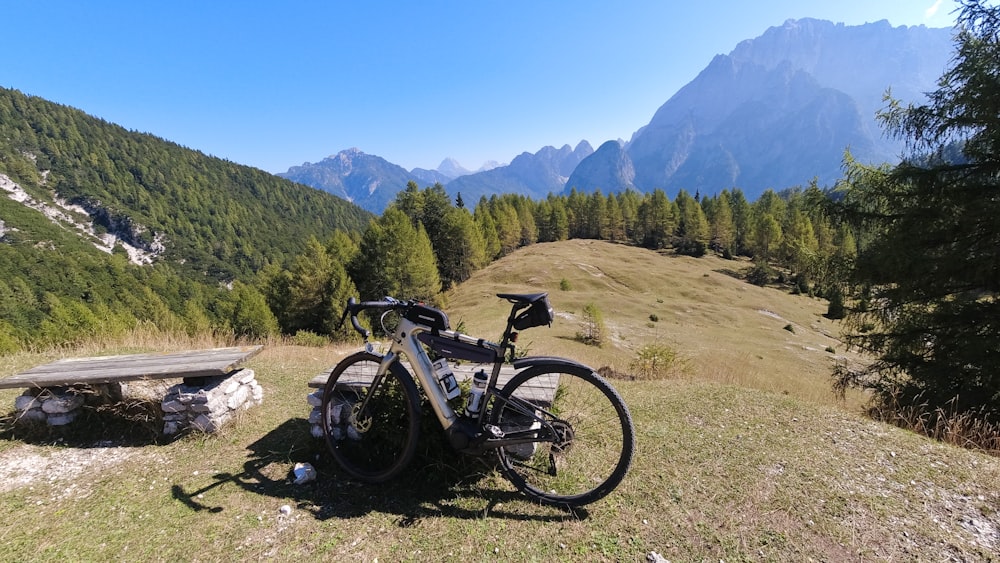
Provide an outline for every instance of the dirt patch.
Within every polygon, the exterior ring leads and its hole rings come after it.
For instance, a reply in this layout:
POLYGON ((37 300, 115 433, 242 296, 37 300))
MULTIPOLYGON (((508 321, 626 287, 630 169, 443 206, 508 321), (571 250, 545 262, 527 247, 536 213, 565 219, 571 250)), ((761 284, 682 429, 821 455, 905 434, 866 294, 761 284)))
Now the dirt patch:
POLYGON ((72 448, 54 449, 50 447, 34 446, 25 444, 3 451, 0 455, 0 493, 43 485, 52 486, 59 491, 55 498, 82 498, 90 494, 89 484, 96 477, 108 471, 122 463, 138 456, 151 457, 149 453, 143 453, 140 449, 116 447, 109 444, 98 444, 90 448, 72 448))

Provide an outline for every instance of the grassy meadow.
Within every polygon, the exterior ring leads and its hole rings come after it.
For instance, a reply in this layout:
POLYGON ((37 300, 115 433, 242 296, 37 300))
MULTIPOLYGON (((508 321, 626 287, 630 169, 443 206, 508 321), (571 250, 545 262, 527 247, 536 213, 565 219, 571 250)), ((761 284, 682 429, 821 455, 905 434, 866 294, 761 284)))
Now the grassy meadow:
MULTIPOLYGON (((354 561, 645 561, 653 551, 670 561, 991 561, 1000 548, 1000 458, 934 441, 860 416, 863 397, 851 394, 841 403, 830 392, 830 370, 835 361, 858 362, 837 339, 840 325, 823 317, 827 303, 779 289, 751 286, 731 275, 745 264, 708 257, 694 260, 598 241, 569 241, 529 246, 489 266, 444 297, 452 324, 480 337, 498 338, 509 307, 494 293, 548 291, 557 314, 554 326, 523 331, 519 344, 530 354, 563 355, 618 374, 613 381, 632 410, 639 444, 632 470, 620 488, 607 498, 574 513, 538 506, 520 496, 483 460, 448 456, 436 434, 424 434, 419 457, 403 478, 382 486, 362 486, 336 471, 322 443, 309 435, 306 382, 355 348, 348 346, 307 347, 276 340, 248 363, 265 389, 265 401, 216 435, 188 435, 172 441, 157 436, 155 414, 138 403, 125 413, 93 411, 65 429, 23 429, 4 419, 0 431, 0 560, 298 560, 305 557, 354 561), (629 376, 638 351, 650 344, 667 346, 677 357, 665 377, 643 380, 629 376), (588 303, 600 309, 606 329, 603 347, 588 346, 577 339, 588 303), (296 486, 290 476, 296 462, 313 462, 319 473, 318 481, 296 486)), ((135 333, 129 340, 1 358, 0 378, 59 357, 224 346, 230 342, 162 336, 152 329, 135 333)), ((11 409, 18 391, 0 391, 0 400, 11 409)))

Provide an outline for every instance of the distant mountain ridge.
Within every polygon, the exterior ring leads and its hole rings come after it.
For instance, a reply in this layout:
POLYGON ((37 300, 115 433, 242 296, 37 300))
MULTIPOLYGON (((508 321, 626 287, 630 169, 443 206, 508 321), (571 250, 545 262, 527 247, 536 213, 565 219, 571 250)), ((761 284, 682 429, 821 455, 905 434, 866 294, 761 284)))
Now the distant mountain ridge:
POLYGON ((341 196, 377 214, 410 179, 424 185, 441 183, 453 197, 460 192, 466 202, 475 202, 480 197, 513 191, 536 199, 574 188, 588 193, 598 188, 607 193, 633 188, 646 192, 660 187, 672 195, 680 189, 709 194, 736 187, 753 200, 767 188, 782 189, 816 180, 822 185, 831 185, 841 176, 844 152, 848 147, 857 160, 869 163, 896 162, 904 149, 902 142, 884 136, 875 118, 887 90, 903 102, 922 102, 924 93, 933 90, 950 57, 952 30, 921 27, 893 27, 886 21, 853 26, 805 18, 767 29, 761 36, 738 43, 728 55, 716 55, 699 75, 669 98, 627 143, 607 141, 596 152, 586 140, 574 147, 544 147, 536 153, 522 153, 508 165, 470 173, 447 158, 437 170, 405 169, 352 148, 320 163, 294 167, 279 175, 341 196))
MULTIPOLYGON (((843 153, 848 147, 859 161, 875 163, 897 161, 904 146, 899 141, 884 137, 875 119, 875 112, 884 106, 883 95, 891 87, 892 95, 906 102, 921 102, 924 92, 932 90, 951 53, 951 30, 922 27, 892 27, 885 21, 853 27, 807 18, 768 29, 761 37, 739 43, 729 55, 717 55, 701 73, 657 110, 649 124, 637 131, 625 148, 626 160, 614 155, 622 169, 618 176, 628 177, 630 164, 634 171, 634 187, 646 192, 659 187, 675 193, 681 187, 691 192, 713 193, 737 186, 752 198, 769 188, 780 189, 817 179, 821 185, 830 185, 840 176, 843 153)), ((609 189, 605 177, 575 174, 569 184, 581 190, 609 189)), ((614 168, 615 163, 586 163, 597 169, 614 168)))
POLYGON ((510 164, 490 167, 493 163, 487 163, 479 172, 471 173, 452 159, 445 159, 437 170, 416 169, 409 171, 378 156, 367 154, 356 148, 344 150, 317 163, 306 163, 291 168, 278 176, 334 194, 375 213, 382 213, 398 192, 405 189, 408 181, 415 181, 420 185, 443 184, 452 198, 461 193, 464 200, 474 204, 482 196, 505 193, 520 193, 537 198, 562 191, 568 177, 582 160, 594 152, 588 141, 581 141, 574 149, 567 145, 558 149, 550 146, 544 147, 534 154, 525 152, 514 158, 510 164), (461 174, 450 178, 448 174, 461 174))

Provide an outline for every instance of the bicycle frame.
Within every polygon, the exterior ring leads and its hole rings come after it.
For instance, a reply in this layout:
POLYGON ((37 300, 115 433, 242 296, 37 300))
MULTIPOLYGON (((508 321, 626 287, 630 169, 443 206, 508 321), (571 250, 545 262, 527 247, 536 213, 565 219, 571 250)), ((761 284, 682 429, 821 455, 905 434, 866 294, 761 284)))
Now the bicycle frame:
MULTIPOLYGON (((451 407, 437 380, 435 371, 430 358, 417 338, 419 334, 432 331, 426 327, 403 318, 391 337, 392 342, 388 353, 383 357, 378 376, 384 374, 392 363, 398 360, 401 353, 409 360, 412 371, 418 380, 433 409, 436 416, 445 431, 449 431, 459 418, 458 414, 451 407)), ((502 358, 501 345, 489 342, 483 342, 463 334, 451 330, 438 332, 439 335, 469 344, 479 345, 493 349, 497 354, 498 358, 502 358)), ((488 392, 493 389, 500 370, 501 362, 495 362, 488 392)))
MULTIPOLYGON (((484 429, 484 418, 488 409, 482 408, 476 419, 469 419, 461 416, 452 408, 438 382, 436 373, 431 360, 418 338, 420 334, 433 331, 427 327, 403 318, 392 335, 389 351, 383 355, 373 388, 401 356, 406 357, 438 420, 455 449, 466 450, 477 435, 481 438, 474 443, 480 450, 549 440, 556 434, 548 421, 555 417, 550 413, 543 411, 550 419, 537 416, 538 407, 516 398, 505 398, 497 393, 497 383, 510 337, 509 326, 500 344, 485 341, 451 330, 436 331, 437 335, 468 344, 486 347, 494 351, 496 356, 483 401, 485 406, 492 400, 512 404, 526 416, 534 419, 540 424, 539 428, 483 436, 480 431, 484 429)), ((542 357, 529 357, 514 361, 515 369, 550 363, 561 363, 565 365, 580 365, 560 358, 542 357)))

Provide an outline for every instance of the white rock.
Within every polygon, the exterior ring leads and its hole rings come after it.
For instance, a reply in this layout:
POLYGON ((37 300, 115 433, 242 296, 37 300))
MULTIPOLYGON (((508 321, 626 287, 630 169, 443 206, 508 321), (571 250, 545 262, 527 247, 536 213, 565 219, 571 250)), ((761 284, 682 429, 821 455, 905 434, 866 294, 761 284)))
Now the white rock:
POLYGON ((20 395, 15 400, 15 409, 19 411, 25 411, 32 409, 41 408, 43 402, 33 395, 20 395))
POLYGON ((279 513, 285 516, 289 516, 292 512, 292 508, 288 505, 282 505, 279 509, 279 513))
POLYGON ((310 428, 311 435, 315 438, 319 439, 324 437, 324 432, 321 426, 317 424, 313 424, 310 428))
POLYGON ((235 379, 229 379, 221 388, 222 392, 227 395, 234 393, 241 385, 239 381, 235 379))
POLYGON ((249 384, 255 380, 255 373, 253 369, 245 368, 234 374, 234 377, 237 377, 239 382, 243 384, 249 384))
POLYGON ((163 412, 168 413, 176 413, 185 411, 188 407, 179 400, 169 400, 171 401, 166 401, 161 404, 161 408, 163 412))
POLYGON ((240 386, 229 398, 227 403, 228 409, 235 410, 244 405, 250 397, 251 393, 249 387, 245 386, 240 386))
POLYGON ((322 423, 322 412, 318 409, 314 408, 310 413, 309 419, 309 423, 312 424, 318 425, 322 423))
POLYGON ((212 418, 205 414, 201 414, 191 422, 191 426, 197 430, 207 433, 213 433, 217 431, 218 427, 216 423, 212 418))
POLYGON ((84 396, 76 394, 68 394, 64 395, 55 395, 43 401, 42 410, 50 414, 61 414, 68 413, 82 406, 84 402, 84 396))
POLYGON ((51 426, 62 426, 70 423, 76 419, 79 411, 71 411, 69 412, 52 414, 48 416, 47 423, 51 426))
POLYGON ((316 391, 318 392, 307 394, 307 400, 308 404, 314 407, 322 407, 322 391, 316 391))

